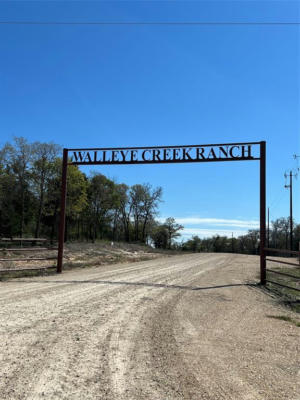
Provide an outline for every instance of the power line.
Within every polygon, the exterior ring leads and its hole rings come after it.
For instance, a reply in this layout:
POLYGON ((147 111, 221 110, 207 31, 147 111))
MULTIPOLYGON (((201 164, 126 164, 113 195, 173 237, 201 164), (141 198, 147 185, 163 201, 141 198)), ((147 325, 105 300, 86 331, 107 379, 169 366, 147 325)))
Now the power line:
POLYGON ((275 219, 278 218, 278 215, 275 215, 277 210, 283 199, 286 199, 288 193, 286 191, 282 191, 281 195, 276 198, 278 199, 272 201, 270 206, 268 207, 269 209, 269 213, 271 217, 271 218, 275 219))
POLYGON ((163 26, 161 25, 170 26, 201 26, 199 25, 208 26, 218 26, 216 25, 225 26, 229 25, 234 26, 288 26, 299 26, 300 22, 281 22, 277 21, 269 22, 235 22, 231 21, 219 22, 213 21, 209 22, 199 21, 193 21, 189 22, 185 21, 181 22, 169 22, 165 21, 157 22, 152 21, 148 22, 137 22, 133 21, 123 22, 119 21, 111 22, 97 21, 83 22, 51 21, 0 21, 0 25, 104 25, 102 26, 108 25, 115 26, 113 25, 124 26, 137 26, 141 25, 148 26, 163 26))

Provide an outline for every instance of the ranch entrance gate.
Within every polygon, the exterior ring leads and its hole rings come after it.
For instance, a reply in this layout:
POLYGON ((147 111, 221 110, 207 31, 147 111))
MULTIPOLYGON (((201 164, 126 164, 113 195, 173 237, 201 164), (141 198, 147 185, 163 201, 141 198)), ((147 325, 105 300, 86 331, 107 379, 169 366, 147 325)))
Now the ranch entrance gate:
POLYGON ((258 142, 234 143, 179 146, 143 147, 113 148, 89 148, 63 149, 61 205, 59 235, 59 240, 57 264, 57 273, 61 273, 63 266, 63 258, 65 227, 67 187, 67 169, 68 165, 109 165, 175 163, 244 161, 259 161, 260 165, 260 245, 260 281, 263 286, 266 282, 266 259, 265 255, 266 235, 266 141, 258 142))

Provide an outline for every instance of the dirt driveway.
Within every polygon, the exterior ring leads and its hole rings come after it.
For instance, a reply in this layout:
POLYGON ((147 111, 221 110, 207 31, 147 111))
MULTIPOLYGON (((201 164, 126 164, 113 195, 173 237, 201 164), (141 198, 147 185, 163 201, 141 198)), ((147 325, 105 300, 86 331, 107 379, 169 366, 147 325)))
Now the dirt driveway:
POLYGON ((273 318, 283 315, 298 318, 294 314, 278 306, 275 300, 258 289, 244 284, 257 281, 259 258, 252 256, 221 254, 196 254, 164 258, 136 263, 115 265, 66 272, 58 276, 19 279, 0 283, 0 399, 48 399, 175 400, 179 399, 236 400, 300 400, 300 328, 291 322, 273 318))

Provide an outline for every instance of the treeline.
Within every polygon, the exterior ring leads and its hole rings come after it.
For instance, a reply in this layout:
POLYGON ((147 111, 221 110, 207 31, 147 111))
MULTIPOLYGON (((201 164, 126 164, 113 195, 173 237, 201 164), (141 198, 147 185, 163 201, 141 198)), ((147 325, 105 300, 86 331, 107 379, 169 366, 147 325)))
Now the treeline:
MULTIPOLYGON (((260 239, 259 234, 259 230, 249 230, 247 234, 236 237, 238 238, 216 235, 210 238, 201 239, 197 236, 194 236, 189 240, 180 244, 182 250, 197 252, 226 252, 250 254, 258 254, 259 252, 260 239)), ((290 218, 280 218, 273 221, 267 234, 266 243, 267 247, 279 249, 289 249, 290 239, 290 218)), ((293 250, 299 250, 300 234, 300 225, 293 222, 293 250)))
MULTIPOLYGON (((115 241, 140 242, 153 245, 157 248, 182 250, 198 252, 228 252, 254 254, 259 253, 259 230, 252 230, 237 238, 216 235, 210 238, 201 239, 197 235, 182 243, 177 240, 183 227, 171 217, 162 222, 157 218, 159 205, 162 201, 162 187, 153 187, 149 184, 137 184, 130 186, 123 183, 119 184, 99 173, 88 176, 76 166, 69 166, 67 180, 67 196, 65 240, 92 241, 103 239, 115 241)), ((0 149, 0 237, 46 237, 53 241, 57 240, 60 210, 62 150, 57 144, 37 142, 31 143, 19 136, 12 143, 8 143, 0 149)), ((267 243, 268 247, 289 249, 290 228, 289 218, 280 218, 271 222, 267 243)), ((300 225, 293 223, 293 249, 297 251, 300 238, 300 225)))
MULTIPOLYGON (((162 187, 153 188, 150 184, 138 184, 130 186, 123 183, 119 184, 99 173, 88 176, 79 170, 77 166, 69 166, 67 180, 66 234, 65 240, 89 240, 106 239, 114 241, 132 241, 146 243, 150 241, 158 247, 165 248, 170 248, 174 239, 179 235, 178 231, 182 228, 171 217, 162 224, 156 220, 159 204, 162 200, 162 187)), ((0 236, 9 237, 48 237, 53 241, 57 239, 60 208, 61 180, 61 148, 53 143, 30 142, 19 136, 11 143, 6 144, 0 151, 0 236)))

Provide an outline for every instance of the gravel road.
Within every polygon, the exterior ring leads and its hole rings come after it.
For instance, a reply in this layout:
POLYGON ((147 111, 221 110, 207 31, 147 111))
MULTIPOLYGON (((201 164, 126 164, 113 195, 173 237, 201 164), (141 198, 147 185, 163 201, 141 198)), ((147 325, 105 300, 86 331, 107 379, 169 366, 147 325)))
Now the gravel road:
POLYGON ((277 304, 276 300, 257 288, 246 284, 257 281, 259 258, 254 256, 222 254, 193 254, 168 257, 148 261, 68 271, 60 275, 22 279, 0 282, 0 400, 8 399, 133 400, 175 400, 179 399, 196 400, 266 400, 300 400, 300 328, 291 322, 271 318, 282 315, 298 317, 277 304))

